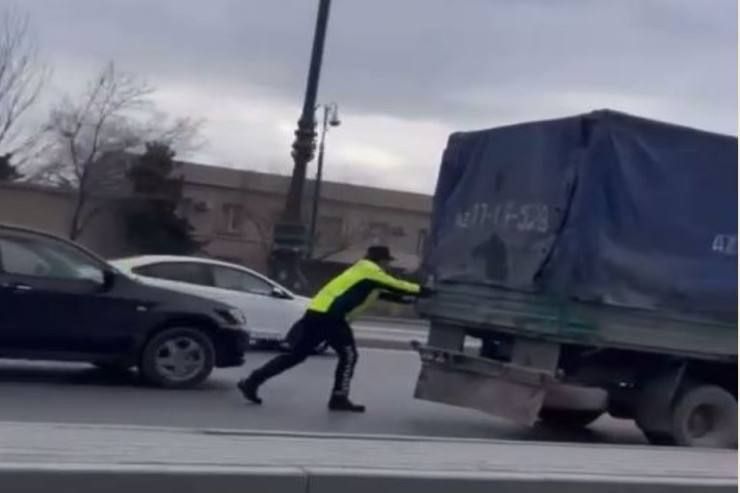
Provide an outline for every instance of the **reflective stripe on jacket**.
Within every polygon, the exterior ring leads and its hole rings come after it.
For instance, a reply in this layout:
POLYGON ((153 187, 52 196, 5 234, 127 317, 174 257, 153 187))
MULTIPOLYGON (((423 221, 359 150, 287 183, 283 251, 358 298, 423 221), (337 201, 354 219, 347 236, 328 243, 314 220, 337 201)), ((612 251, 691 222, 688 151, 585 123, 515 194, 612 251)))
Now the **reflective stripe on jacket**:
POLYGON ((308 307, 309 311, 329 314, 351 319, 358 315, 377 299, 381 292, 387 292, 410 295, 417 295, 421 289, 419 285, 394 278, 385 272, 380 266, 368 260, 361 260, 328 283, 312 300, 308 307))

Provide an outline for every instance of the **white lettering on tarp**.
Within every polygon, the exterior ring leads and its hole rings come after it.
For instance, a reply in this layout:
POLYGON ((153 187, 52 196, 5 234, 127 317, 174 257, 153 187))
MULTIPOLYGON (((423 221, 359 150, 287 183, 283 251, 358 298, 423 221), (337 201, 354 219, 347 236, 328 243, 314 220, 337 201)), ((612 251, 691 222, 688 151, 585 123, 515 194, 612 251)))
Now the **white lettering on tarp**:
POLYGON ((486 203, 477 203, 458 213, 455 219, 455 226, 460 229, 479 228, 486 228, 518 231, 519 232, 533 232, 546 233, 550 228, 550 208, 547 204, 537 203, 529 203, 513 201, 507 201, 503 203, 490 204, 486 203))
POLYGON ((715 236, 712 246, 712 251, 723 254, 728 255, 737 256, 738 239, 737 235, 719 234, 715 236))

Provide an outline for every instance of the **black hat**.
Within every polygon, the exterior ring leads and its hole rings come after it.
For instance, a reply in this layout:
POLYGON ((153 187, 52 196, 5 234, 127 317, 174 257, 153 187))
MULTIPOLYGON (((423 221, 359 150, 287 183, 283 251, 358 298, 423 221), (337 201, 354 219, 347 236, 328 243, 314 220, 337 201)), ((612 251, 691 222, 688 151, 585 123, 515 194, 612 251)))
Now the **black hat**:
POLYGON ((366 259, 373 261, 394 261, 395 259, 391 254, 390 250, 388 246, 379 246, 375 245, 368 248, 366 255, 366 259))

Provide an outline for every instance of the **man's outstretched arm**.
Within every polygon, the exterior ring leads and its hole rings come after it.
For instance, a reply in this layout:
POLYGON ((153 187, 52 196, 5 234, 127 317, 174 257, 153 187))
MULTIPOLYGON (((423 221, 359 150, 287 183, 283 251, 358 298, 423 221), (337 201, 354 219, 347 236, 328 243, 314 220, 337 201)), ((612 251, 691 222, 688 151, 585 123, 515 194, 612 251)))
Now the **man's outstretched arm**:
POLYGON ((402 295, 419 295, 422 290, 421 286, 415 283, 401 280, 394 277, 380 270, 370 274, 370 279, 378 284, 379 288, 386 292, 396 293, 402 295))

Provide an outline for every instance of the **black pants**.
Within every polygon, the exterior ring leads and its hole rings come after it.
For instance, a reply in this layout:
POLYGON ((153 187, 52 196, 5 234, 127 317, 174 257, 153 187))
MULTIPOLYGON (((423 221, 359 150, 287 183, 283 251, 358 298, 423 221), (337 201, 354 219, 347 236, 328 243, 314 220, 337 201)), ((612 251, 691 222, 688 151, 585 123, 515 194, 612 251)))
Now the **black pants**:
POLYGON ((251 374, 250 379, 259 386, 269 379, 305 361, 318 345, 326 341, 336 353, 338 358, 332 395, 341 396, 348 396, 351 382, 358 356, 353 333, 348 323, 342 318, 336 317, 321 313, 308 311, 301 320, 295 323, 301 325, 296 327, 298 336, 291 343, 289 352, 276 357, 251 374))

